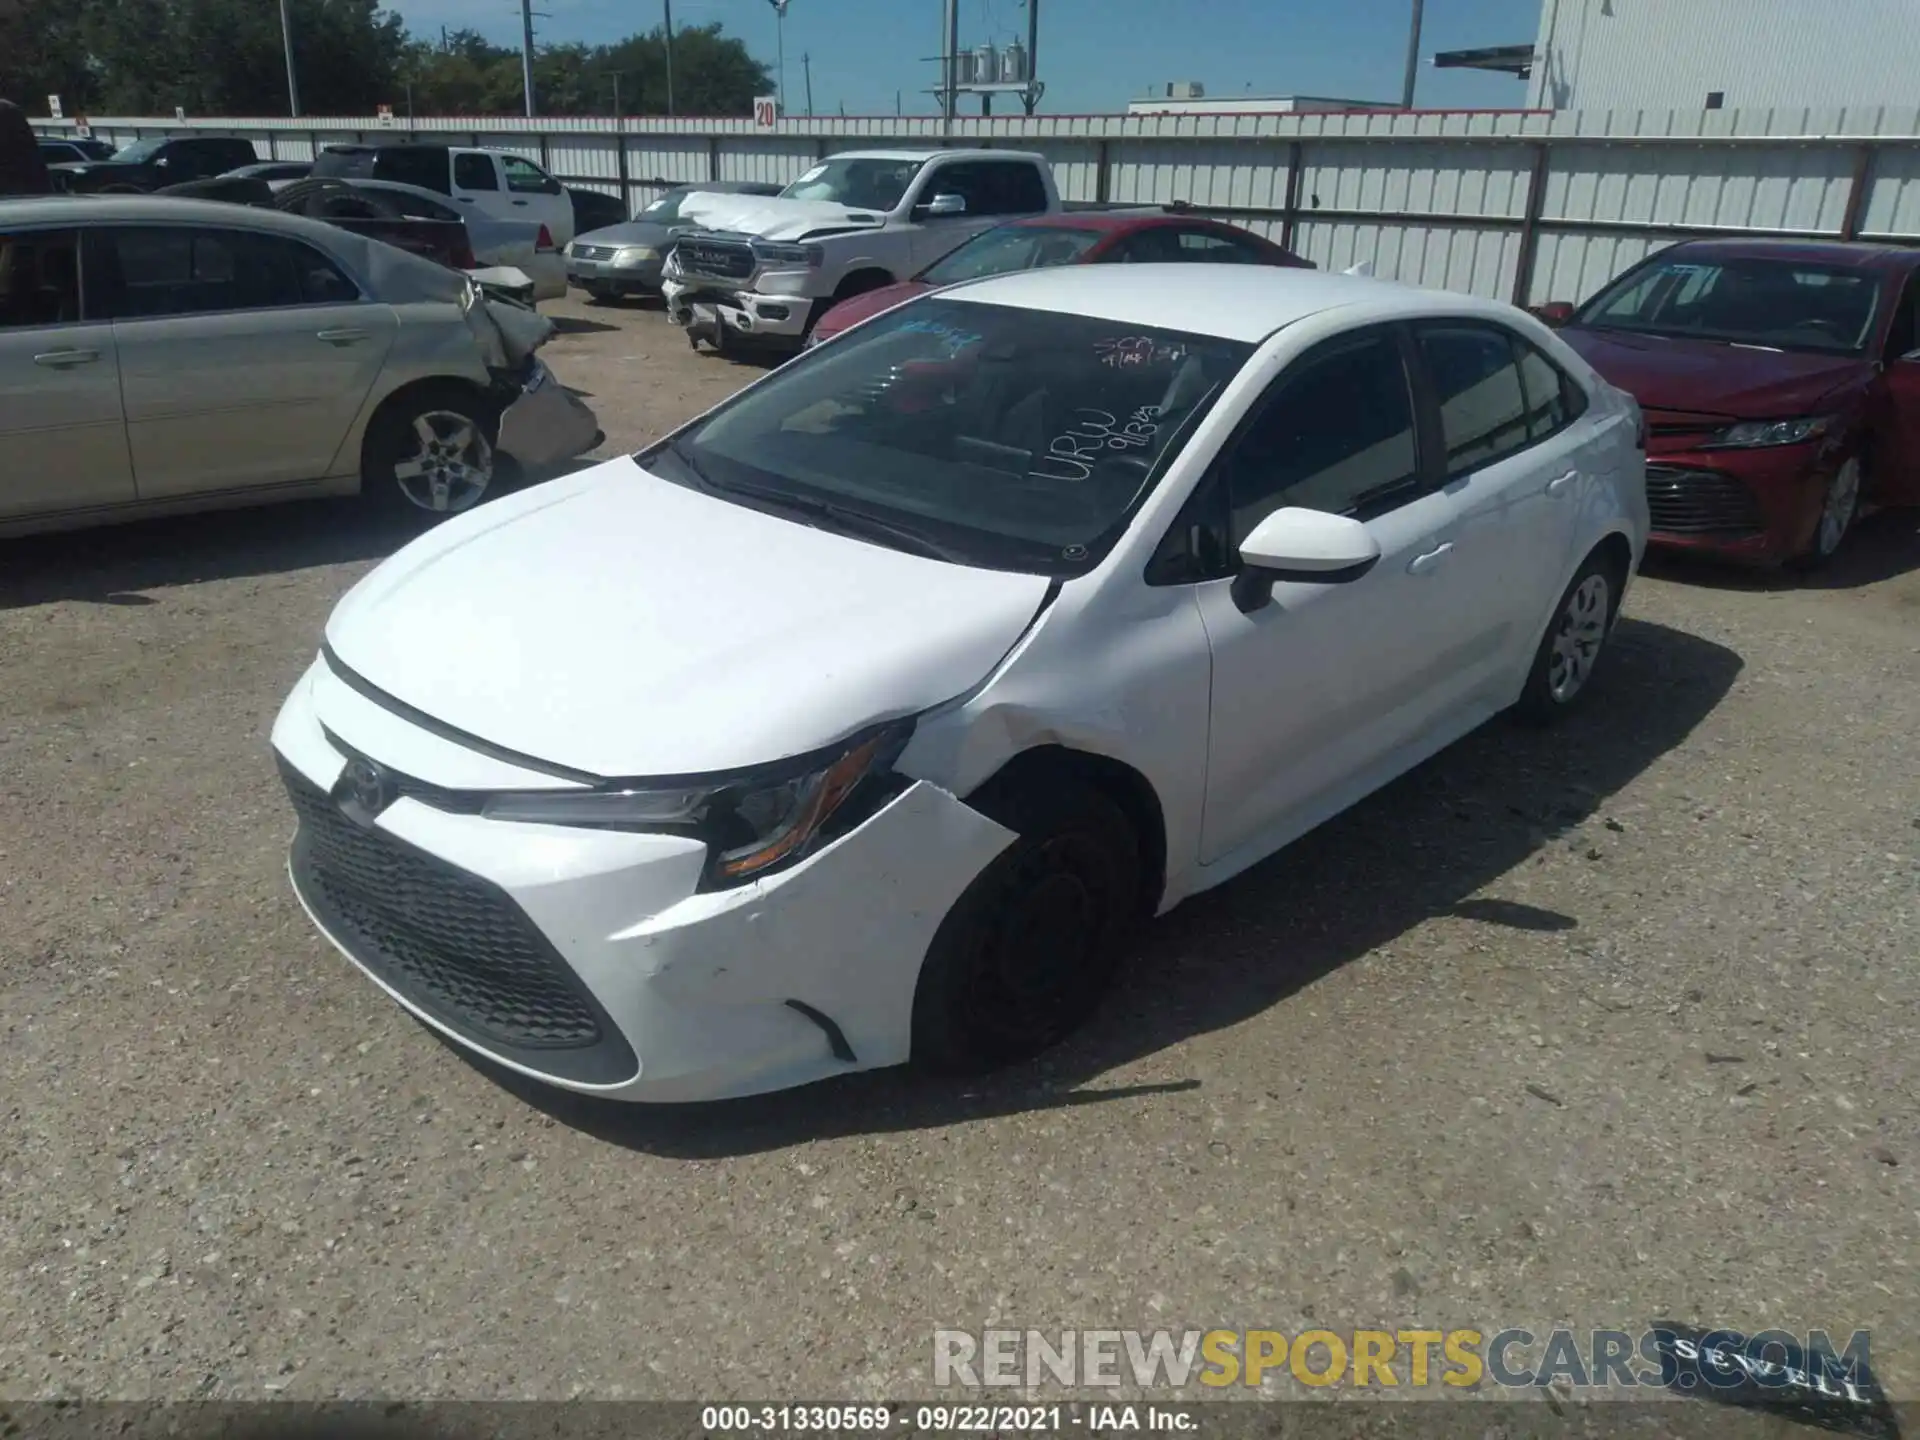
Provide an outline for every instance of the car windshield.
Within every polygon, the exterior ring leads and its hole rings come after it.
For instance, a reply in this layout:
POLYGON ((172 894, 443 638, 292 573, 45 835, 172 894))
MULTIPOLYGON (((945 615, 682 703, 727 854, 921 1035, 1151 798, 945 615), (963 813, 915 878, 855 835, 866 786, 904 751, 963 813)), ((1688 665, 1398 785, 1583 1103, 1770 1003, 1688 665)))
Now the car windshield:
POLYGON ((693 191, 689 190, 676 190, 664 194, 645 207, 634 218, 651 222, 670 223, 679 219, 681 205, 693 191))
POLYGON ((1103 237, 1097 230, 1033 226, 1004 226, 986 232, 969 241, 921 273, 918 278, 928 284, 945 285, 1012 272, 1074 263, 1103 237))
POLYGON ((142 163, 150 159, 166 142, 166 137, 150 137, 145 139, 133 141, 116 152, 112 158, 119 161, 142 163))
POLYGON ((846 158, 827 161, 813 167, 779 193, 781 198, 831 202, 862 209, 891 210, 904 196, 923 163, 917 160, 870 158, 846 158))
POLYGON ((1574 323, 1591 328, 1615 329, 1666 337, 1691 338, 1788 350, 1852 353, 1862 352, 1871 337, 1879 289, 1877 277, 1858 269, 1759 257, 1742 257, 1713 261, 1676 258, 1630 273, 1583 308, 1574 323))
POLYGON ((964 564, 1069 576, 1090 568, 1117 541, 1169 458, 1255 348, 1248 344, 1058 312, 929 299, 905 306, 795 360, 640 459, 664 477, 788 513, 801 520, 964 564))

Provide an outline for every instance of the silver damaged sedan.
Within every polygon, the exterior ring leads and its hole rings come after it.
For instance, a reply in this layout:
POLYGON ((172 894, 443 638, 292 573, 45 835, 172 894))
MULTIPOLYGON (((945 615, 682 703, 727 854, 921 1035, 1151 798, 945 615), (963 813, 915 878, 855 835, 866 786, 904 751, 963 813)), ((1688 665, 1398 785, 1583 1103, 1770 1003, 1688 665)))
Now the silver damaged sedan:
POLYGON ((413 254, 317 221, 224 203, 145 197, 0 199, 0 536, 173 513, 359 491, 371 502, 431 517, 471 509, 514 470, 533 473, 594 448, 601 438, 592 412, 555 380, 535 352, 554 334, 551 320, 485 295, 466 276, 413 254))

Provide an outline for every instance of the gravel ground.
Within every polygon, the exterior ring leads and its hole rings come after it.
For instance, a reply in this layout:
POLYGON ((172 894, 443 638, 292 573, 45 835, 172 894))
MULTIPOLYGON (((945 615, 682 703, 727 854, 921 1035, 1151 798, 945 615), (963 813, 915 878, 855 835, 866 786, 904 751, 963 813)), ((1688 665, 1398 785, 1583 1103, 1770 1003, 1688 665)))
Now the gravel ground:
MULTIPOLYGON (((410 1021, 311 932, 281 870, 291 819, 266 755, 267 728, 339 595, 397 542, 343 505, 290 507, 0 545, 0 970, 6 1122, 0 1156, 0 1397, 897 1397, 929 1394, 935 1326, 1639 1327, 1653 1319, 1874 1332, 1874 1363, 1895 1395, 1920 1397, 1920 744, 1920 541, 1911 524, 1870 523, 1840 568, 1811 586, 1663 567, 1638 584, 1589 711, 1548 736, 1493 725, 1235 883, 1188 904, 1149 932, 1121 992, 1086 1035, 1041 1063, 966 1087, 883 1074, 699 1110, 613 1111, 501 1085, 410 1021)), ((551 363, 591 395, 617 454, 721 397, 756 372, 688 349, 656 312, 565 304, 551 363)))

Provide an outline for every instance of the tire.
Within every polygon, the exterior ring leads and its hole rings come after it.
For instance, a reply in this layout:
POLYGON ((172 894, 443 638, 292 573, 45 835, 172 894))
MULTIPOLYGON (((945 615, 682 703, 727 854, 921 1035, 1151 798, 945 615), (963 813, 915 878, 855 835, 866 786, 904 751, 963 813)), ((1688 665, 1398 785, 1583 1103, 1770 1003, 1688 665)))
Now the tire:
POLYGON ((371 421, 363 447, 362 494, 375 507, 430 520, 470 510, 494 492, 507 467, 493 449, 496 419, 475 393, 454 385, 423 386, 389 402, 371 421))
POLYGON ((1038 1055, 1080 1026, 1095 1011, 1113 981, 1128 929, 1140 912, 1142 865, 1139 839, 1125 813, 1097 789, 1071 782, 1044 782, 975 797, 976 807, 1020 836, 976 878, 945 917, 929 949, 913 999, 912 1063, 934 1073, 977 1073, 1038 1055))
POLYGON ((1838 553, 1859 514, 1859 504, 1863 478, 1863 464, 1857 454, 1845 461, 1836 471, 1829 483, 1823 502, 1821 515, 1807 549, 1789 562, 1795 570, 1808 571, 1823 567, 1838 553))
POLYGON ((1514 709, 1516 718, 1533 725, 1549 725, 1571 710, 1588 692, 1594 670, 1617 618, 1624 578, 1616 561, 1598 549, 1590 554, 1561 596, 1539 644, 1521 696, 1514 709))
POLYGON ((598 305, 610 304, 620 298, 620 290, 615 286, 603 283, 592 283, 585 286, 589 302, 598 305))

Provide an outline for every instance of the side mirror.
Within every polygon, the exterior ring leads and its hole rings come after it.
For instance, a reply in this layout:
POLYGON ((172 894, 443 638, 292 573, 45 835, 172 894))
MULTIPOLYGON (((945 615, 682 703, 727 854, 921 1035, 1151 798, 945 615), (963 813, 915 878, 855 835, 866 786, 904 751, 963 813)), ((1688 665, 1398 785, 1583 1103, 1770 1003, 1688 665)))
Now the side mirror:
POLYGON ((1536 307, 1530 307, 1532 313, 1547 326, 1557 328, 1565 325, 1573 319, 1574 307, 1567 301, 1552 301, 1536 307))
POLYGON ((925 204, 924 211, 928 217, 950 216, 964 214, 968 208, 963 196, 952 193, 940 193, 935 195, 925 204))
POLYGON ((1273 584, 1280 581, 1326 584, 1351 582, 1367 574, 1380 560, 1380 545, 1365 525, 1353 518, 1289 506, 1275 511, 1260 522, 1238 549, 1243 568, 1233 583, 1233 598, 1243 613, 1251 613, 1269 603, 1273 584))

